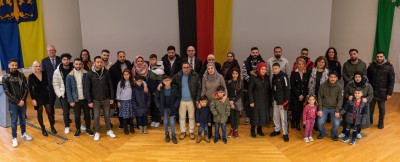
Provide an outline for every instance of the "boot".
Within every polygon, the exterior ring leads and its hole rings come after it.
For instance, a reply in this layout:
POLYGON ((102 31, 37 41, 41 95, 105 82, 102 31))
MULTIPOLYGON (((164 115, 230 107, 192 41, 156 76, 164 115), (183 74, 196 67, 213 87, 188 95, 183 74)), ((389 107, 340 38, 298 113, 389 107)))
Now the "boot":
POLYGON ((296 130, 300 131, 301 130, 300 125, 298 122, 296 125, 296 130))
POLYGON ((262 130, 262 126, 258 126, 257 129, 257 134, 259 134, 261 136, 265 136, 265 135, 262 130))
POLYGON ((124 132, 126 135, 130 135, 129 134, 127 123, 127 119, 124 119, 123 122, 123 126, 124 132))
POLYGON ((383 120, 379 120, 378 125, 378 129, 383 129, 384 128, 384 124, 383 120))
POLYGON ((210 143, 210 140, 208 136, 207 137, 206 135, 204 140, 208 143, 210 143))
POLYGON ((144 134, 148 134, 147 126, 144 126, 144 134))
POLYGON ((57 134, 57 132, 55 128, 54 129, 54 125, 51 126, 51 131, 53 134, 57 134))
POLYGON ((165 133, 165 135, 166 133, 165 142, 168 142, 166 143, 170 142, 170 138, 169 133, 170 132, 165 133))
POLYGON ((41 126, 42 134, 44 136, 48 136, 48 134, 45 128, 45 126, 41 126))
POLYGON ((291 127, 292 129, 296 128, 296 126, 295 122, 291 122, 291 127))
POLYGON ((234 129, 230 129, 230 131, 227 136, 228 138, 232 137, 234 131, 232 130, 234 129))
POLYGON ((212 126, 208 126, 208 138, 211 139, 212 135, 212 126))
POLYGON ((143 126, 139 126, 139 134, 143 134, 144 129, 143 126))
POLYGON ((172 141, 175 145, 176 144, 178 143, 176 136, 176 134, 172 134, 172 141))
POLYGON ((196 143, 200 143, 201 141, 201 136, 197 136, 196 143))
POLYGON ((130 118, 129 119, 130 130, 129 130, 131 134, 134 134, 135 132, 134 127, 133 120, 134 119, 130 118))
POLYGON ((251 128, 251 136, 252 138, 256 138, 255 128, 256 127, 252 125, 251 128))
POLYGON ((233 134, 234 134, 234 137, 237 141, 239 138, 238 130, 235 130, 233 134))

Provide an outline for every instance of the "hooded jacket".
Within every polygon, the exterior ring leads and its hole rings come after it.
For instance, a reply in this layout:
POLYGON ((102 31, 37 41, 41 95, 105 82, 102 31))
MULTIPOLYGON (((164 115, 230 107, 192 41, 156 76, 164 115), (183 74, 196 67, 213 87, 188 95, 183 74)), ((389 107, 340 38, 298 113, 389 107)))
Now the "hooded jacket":
POLYGON ((213 117, 215 123, 219 123, 224 124, 227 122, 228 116, 230 116, 230 110, 229 101, 227 98, 224 103, 220 101, 221 99, 218 95, 217 91, 216 93, 214 93, 212 101, 210 105, 210 109, 212 114, 213 114, 214 118, 213 117))
POLYGON ((391 96, 393 92, 394 87, 395 77, 394 69, 391 63, 385 60, 380 64, 375 61, 370 64, 367 71, 367 75, 370 83, 372 86, 374 90, 374 99, 386 100, 387 99, 387 95, 391 96))

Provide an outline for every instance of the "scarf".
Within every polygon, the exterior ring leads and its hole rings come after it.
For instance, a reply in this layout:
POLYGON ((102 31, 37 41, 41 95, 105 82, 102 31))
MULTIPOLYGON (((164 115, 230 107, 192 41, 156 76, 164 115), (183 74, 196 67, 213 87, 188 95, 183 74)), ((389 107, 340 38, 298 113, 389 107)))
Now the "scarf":
POLYGON ((134 74, 139 74, 140 76, 147 77, 148 72, 148 68, 149 69, 147 64, 142 56, 138 55, 140 56, 136 56, 135 60, 135 64, 133 68, 132 69, 132 73, 134 77, 136 75, 134 74), (142 65, 138 65, 137 61, 139 58, 143 58, 141 59, 143 60, 142 65))
POLYGON ((215 82, 219 80, 219 75, 216 68, 214 63, 208 63, 206 67, 206 71, 204 75, 205 75, 207 81, 210 82, 215 82), (214 74, 209 74, 208 71, 208 67, 210 67, 210 66, 214 68, 215 70, 214 69, 214 74))
POLYGON ((267 68, 266 64, 263 62, 261 62, 257 64, 257 73, 262 79, 263 81, 265 77, 265 75, 262 75, 260 72, 260 71, 262 67, 266 67, 267 68))
POLYGON ((367 81, 366 77, 364 77, 362 73, 360 71, 356 71, 354 74, 353 79, 354 83, 357 87, 361 87, 361 88, 365 85, 367 81), (362 77, 360 78, 362 78, 360 82, 357 83, 355 80, 355 76, 358 75, 362 77))

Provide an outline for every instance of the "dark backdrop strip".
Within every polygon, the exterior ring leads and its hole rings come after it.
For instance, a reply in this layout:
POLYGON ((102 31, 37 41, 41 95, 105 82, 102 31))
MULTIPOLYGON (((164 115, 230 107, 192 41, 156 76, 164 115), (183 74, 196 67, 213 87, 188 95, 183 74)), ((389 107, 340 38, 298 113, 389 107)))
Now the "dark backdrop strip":
POLYGON ((214 0, 197 0, 197 5, 196 3, 197 11, 197 56, 202 59, 202 62, 206 60, 208 54, 213 54, 214 50, 213 45, 214 47, 214 34, 213 36, 214 30, 214 0))
POLYGON ((179 20, 179 24, 180 44, 180 56, 183 58, 187 57, 187 55, 186 51, 187 47, 191 45, 197 48, 197 37, 196 32, 197 34, 196 21, 196 0, 178 0, 179 20))

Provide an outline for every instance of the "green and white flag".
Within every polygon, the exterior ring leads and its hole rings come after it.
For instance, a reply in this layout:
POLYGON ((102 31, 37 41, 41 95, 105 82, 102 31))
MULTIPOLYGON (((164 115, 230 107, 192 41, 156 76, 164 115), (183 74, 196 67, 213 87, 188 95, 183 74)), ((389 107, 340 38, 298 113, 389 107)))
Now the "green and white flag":
MULTIPOLYGON (((379 0, 378 11, 377 25, 376 30, 376 34, 374 50, 374 54, 379 51, 383 51, 387 59, 392 62, 395 70, 396 76, 396 81, 400 83, 400 0, 379 0)), ((373 57, 375 60, 375 55, 373 57)))

